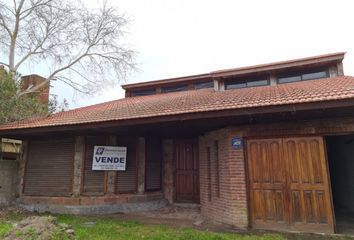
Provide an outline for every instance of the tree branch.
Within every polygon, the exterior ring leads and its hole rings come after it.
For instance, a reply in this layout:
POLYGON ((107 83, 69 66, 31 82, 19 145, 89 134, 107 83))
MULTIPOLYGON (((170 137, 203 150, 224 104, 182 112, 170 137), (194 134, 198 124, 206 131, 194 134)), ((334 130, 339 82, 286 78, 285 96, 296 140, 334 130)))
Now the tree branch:
POLYGON ((102 8, 90 10, 84 5, 77 2, 73 3, 60 0, 0 0, 0 6, 5 4, 5 8, 0 7, 0 28, 6 29, 0 33, 0 48, 5 49, 8 55, 8 62, 3 62, 15 76, 17 70, 25 63, 35 64, 40 63, 45 63, 50 71, 44 82, 32 88, 16 93, 17 97, 40 90, 54 78, 64 82, 76 90, 82 92, 102 89, 124 78, 127 71, 134 68, 134 52, 120 43, 126 32, 123 30, 127 23, 127 19, 117 13, 114 8, 108 6, 107 1, 103 0, 102 8), (7 6, 15 10, 12 14, 7 10, 7 6), (75 76, 71 79, 67 76, 75 76))

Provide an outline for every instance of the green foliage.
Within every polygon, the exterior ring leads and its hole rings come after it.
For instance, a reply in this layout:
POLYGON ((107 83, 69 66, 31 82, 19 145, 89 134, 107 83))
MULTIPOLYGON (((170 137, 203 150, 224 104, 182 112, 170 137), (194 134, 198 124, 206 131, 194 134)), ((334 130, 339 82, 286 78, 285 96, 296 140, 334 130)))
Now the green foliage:
POLYGON ((0 239, 3 239, 7 233, 9 233, 13 228, 12 224, 7 222, 1 222, 0 220, 0 239))
POLYGON ((0 124, 15 121, 21 120, 33 117, 38 117, 43 116, 48 114, 48 106, 40 103, 38 97, 34 94, 25 94, 20 97, 16 96, 20 89, 20 84, 12 79, 5 71, 0 76, 0 124))

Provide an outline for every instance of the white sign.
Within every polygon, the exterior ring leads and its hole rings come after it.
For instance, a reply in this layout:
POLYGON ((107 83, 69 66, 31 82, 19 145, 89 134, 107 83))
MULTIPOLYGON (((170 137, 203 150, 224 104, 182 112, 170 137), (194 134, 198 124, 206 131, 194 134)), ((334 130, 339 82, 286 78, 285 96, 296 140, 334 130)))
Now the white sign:
POLYGON ((109 146, 94 146, 94 151, 92 165, 92 170, 118 170, 125 171, 126 169, 126 165, 127 147, 109 146))

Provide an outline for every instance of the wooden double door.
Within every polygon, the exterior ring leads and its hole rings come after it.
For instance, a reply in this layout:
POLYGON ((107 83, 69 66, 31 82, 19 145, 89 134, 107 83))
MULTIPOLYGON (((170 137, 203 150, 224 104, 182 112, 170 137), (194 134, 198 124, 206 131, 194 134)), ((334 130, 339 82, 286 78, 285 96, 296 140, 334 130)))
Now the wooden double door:
POLYGON ((247 141, 248 170, 249 176, 250 198, 250 214, 252 227, 256 228, 269 229, 296 230, 301 231, 334 233, 334 222, 331 191, 330 189, 329 176, 324 144, 322 137, 304 137, 302 138, 256 139, 247 141))
POLYGON ((175 143, 176 175, 175 173, 176 186, 176 202, 199 203, 200 196, 199 195, 199 164, 198 143, 198 139, 185 139, 183 140, 176 140, 175 143))

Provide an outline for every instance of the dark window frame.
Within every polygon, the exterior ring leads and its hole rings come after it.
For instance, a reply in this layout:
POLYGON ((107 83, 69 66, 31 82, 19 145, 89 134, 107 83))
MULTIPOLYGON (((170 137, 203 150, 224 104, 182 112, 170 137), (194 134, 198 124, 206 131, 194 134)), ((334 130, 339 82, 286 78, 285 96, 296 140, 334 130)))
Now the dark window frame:
POLYGON ((149 88, 147 89, 143 89, 135 90, 131 91, 131 95, 132 97, 141 96, 145 96, 152 95, 156 94, 156 88, 149 88))
POLYGON ((220 189, 221 185, 220 178, 220 167, 219 150, 219 142, 220 141, 216 140, 214 142, 214 150, 215 166, 215 170, 216 192, 218 199, 220 196, 220 189))
POLYGON ((202 81, 193 83, 193 85, 194 89, 198 90, 201 89, 214 88, 214 84, 213 80, 210 80, 206 81, 202 81))
POLYGON ((277 75, 277 84, 284 84, 288 83, 306 81, 319 79, 328 78, 329 76, 329 69, 327 68, 321 68, 317 69, 303 70, 302 71, 286 73, 277 75), (306 78, 304 80, 304 75, 314 74, 318 73, 316 74, 325 73, 325 75, 324 77, 306 78), (286 81, 286 79, 295 78, 297 77, 301 79, 297 80, 294 80, 286 81))
POLYGON ((212 201, 212 184, 211 180, 212 182, 211 175, 212 175, 211 172, 211 148, 209 147, 206 148, 207 160, 207 177, 208 181, 207 182, 208 186, 207 190, 208 190, 207 194, 208 196, 208 200, 209 202, 212 201))
POLYGON ((161 88, 162 93, 166 93, 177 92, 190 90, 188 88, 188 84, 178 84, 180 85, 176 85, 166 86, 161 88))
POLYGON ((261 76, 253 76, 242 78, 238 78, 227 81, 225 81, 225 90, 238 89, 245 88, 258 87, 262 86, 266 86, 270 85, 270 80, 268 75, 263 75, 261 76), (258 83, 255 85, 253 84, 258 83))

